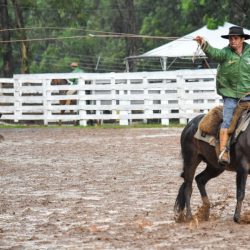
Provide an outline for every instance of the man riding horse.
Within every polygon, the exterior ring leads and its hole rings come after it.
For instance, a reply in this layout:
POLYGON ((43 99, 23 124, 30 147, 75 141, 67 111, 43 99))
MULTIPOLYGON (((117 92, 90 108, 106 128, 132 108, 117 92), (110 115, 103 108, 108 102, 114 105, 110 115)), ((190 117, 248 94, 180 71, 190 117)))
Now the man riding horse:
POLYGON ((229 45, 222 49, 213 48, 203 37, 197 36, 195 39, 201 47, 205 54, 210 58, 220 63, 218 67, 216 81, 217 93, 223 97, 223 121, 220 128, 219 138, 220 140, 220 145, 219 164, 222 165, 229 164, 230 162, 228 142, 229 138, 228 131, 235 109, 239 101, 250 101, 250 45, 245 42, 245 40, 250 38, 250 34, 245 34, 242 27, 236 26, 232 26, 229 30, 229 34, 220 36, 223 38, 229 39, 229 45))

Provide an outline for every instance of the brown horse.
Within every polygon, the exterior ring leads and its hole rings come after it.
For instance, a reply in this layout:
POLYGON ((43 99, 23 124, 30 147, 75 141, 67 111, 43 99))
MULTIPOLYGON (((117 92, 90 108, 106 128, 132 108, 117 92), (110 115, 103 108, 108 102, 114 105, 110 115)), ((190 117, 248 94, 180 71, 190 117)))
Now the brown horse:
MULTIPOLYGON (((69 85, 70 83, 65 79, 52 79, 51 84, 52 85, 69 85)), ((72 103, 72 100, 63 100, 59 100, 60 105, 72 104, 70 103, 72 103), (68 101, 68 103, 66 102, 68 101)), ((65 95, 67 94, 67 90, 59 90, 59 93, 57 94, 61 95, 65 95)), ((61 110, 61 114, 64 114, 65 112, 65 110, 61 110)), ((59 119, 59 125, 63 124, 62 123, 61 119, 60 121, 59 119)))
MULTIPOLYGON (((52 85, 69 85, 69 82, 65 79, 52 79, 51 84, 52 85)), ((59 90, 59 95, 66 95, 67 91, 65 90, 59 90)), ((65 105, 67 100, 59 100, 60 105, 65 105)), ((65 112, 65 110, 61 110, 61 113, 64 114, 65 112)))
MULTIPOLYGON (((205 142, 195 139, 194 136, 198 128, 199 123, 203 117, 203 115, 199 115, 188 123, 181 135, 181 149, 183 160, 183 171, 181 176, 184 180, 183 184, 181 185, 176 199, 175 206, 176 217, 177 221, 184 221, 192 219, 192 215, 190 203, 192 192, 192 185, 195 173, 198 166, 202 161, 206 163, 206 168, 199 174, 195 178, 203 203, 202 210, 204 214, 203 218, 208 221, 210 209, 210 204, 205 187, 209 180, 218 176, 227 170, 236 172, 237 200, 234 216, 234 221, 239 223, 243 199, 244 200, 247 177, 250 172, 250 125, 238 135, 237 139, 234 139, 230 147, 230 155, 231 163, 226 167, 219 166, 215 147, 205 142), (186 213, 183 212, 186 208, 186 213)), ((235 138, 233 133, 232 138, 235 138)), ((247 116, 250 116, 249 112, 247 116)))

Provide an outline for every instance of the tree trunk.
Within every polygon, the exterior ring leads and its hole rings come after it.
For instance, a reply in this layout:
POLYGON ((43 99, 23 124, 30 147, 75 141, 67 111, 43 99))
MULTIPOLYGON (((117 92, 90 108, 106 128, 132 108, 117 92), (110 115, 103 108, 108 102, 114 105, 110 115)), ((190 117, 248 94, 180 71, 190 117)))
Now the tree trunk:
MULTIPOLYGON (((134 0, 122 0, 122 4, 117 4, 120 8, 119 7, 119 12, 121 17, 122 23, 122 32, 129 34, 136 34, 138 33, 136 19, 135 9, 134 4, 134 0)), ((126 56, 131 56, 136 54, 138 47, 139 42, 138 38, 134 38, 128 37, 130 38, 125 38, 126 40, 126 56)), ((134 71, 136 66, 133 61, 128 61, 130 70, 134 71)))
POLYGON ((28 42, 24 40, 27 40, 27 38, 25 30, 21 28, 24 28, 24 24, 22 12, 21 8, 20 8, 18 0, 12 0, 12 3, 14 8, 16 24, 16 27, 20 29, 19 32, 19 39, 23 41, 20 42, 21 63, 21 66, 20 71, 22 74, 29 73, 28 52, 28 42))
POLYGON ((12 77, 13 75, 13 63, 12 46, 10 42, 8 42, 11 38, 9 29, 10 27, 9 23, 10 23, 9 19, 8 10, 8 5, 7 0, 0 0, 0 15, 1 29, 5 30, 1 32, 2 39, 3 43, 1 44, 3 53, 3 76, 6 77, 12 77))

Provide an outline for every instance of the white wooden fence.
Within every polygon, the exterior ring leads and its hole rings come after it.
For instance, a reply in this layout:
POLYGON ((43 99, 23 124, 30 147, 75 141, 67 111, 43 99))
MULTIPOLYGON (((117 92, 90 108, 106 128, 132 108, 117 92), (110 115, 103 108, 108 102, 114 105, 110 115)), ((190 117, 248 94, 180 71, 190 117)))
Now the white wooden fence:
POLYGON ((133 122, 141 121, 144 122, 159 121, 164 125, 168 125, 171 119, 178 119, 180 123, 185 124, 188 120, 201 113, 207 112, 211 108, 219 104, 221 101, 215 90, 215 78, 216 70, 206 69, 202 70, 182 70, 162 72, 118 73, 101 73, 97 74, 87 73, 43 74, 14 75, 13 79, 0 79, 0 113, 2 113, 2 120, 15 122, 26 121, 42 121, 45 125, 59 121, 66 122, 79 121, 79 124, 86 126, 90 121, 117 122, 121 125, 127 125, 133 122), (74 79, 78 79, 78 85, 51 85, 51 79, 74 79), (76 105, 60 105, 58 100, 68 100, 66 99, 77 100, 76 105), (62 94, 60 90, 76 90, 78 94, 72 95, 62 94), (65 109, 64 115, 60 112, 65 109))

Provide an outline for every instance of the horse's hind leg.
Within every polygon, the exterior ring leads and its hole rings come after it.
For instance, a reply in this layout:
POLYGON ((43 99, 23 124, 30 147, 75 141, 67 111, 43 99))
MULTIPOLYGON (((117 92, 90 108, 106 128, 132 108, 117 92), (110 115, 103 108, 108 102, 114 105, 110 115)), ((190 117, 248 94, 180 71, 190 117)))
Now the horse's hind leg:
POLYGON ((184 163, 183 173, 181 175, 184 179, 184 181, 180 188, 176 199, 175 206, 176 218, 175 218, 177 222, 185 220, 189 222, 192 218, 191 205, 190 205, 192 190, 192 185, 195 172, 197 167, 201 161, 197 155, 193 152, 193 156, 189 154, 183 157, 184 163), (186 215, 184 215, 184 210, 186 207, 186 215))
POLYGON ((184 178, 186 185, 185 195, 186 203, 186 218, 187 220, 191 220, 193 218, 191 208, 191 200, 192 190, 193 192, 192 184, 194 176, 196 169, 200 162, 201 161, 197 158, 193 163, 189 169, 190 170, 186 173, 184 173, 184 178))
POLYGON ((203 220, 208 220, 210 212, 210 201, 209 201, 205 187, 206 184, 209 180, 218 176, 224 171, 223 169, 215 168, 208 164, 207 165, 207 166, 204 171, 203 171, 198 175, 195 178, 197 185, 201 195, 203 204, 200 210, 199 211, 198 216, 203 220))

